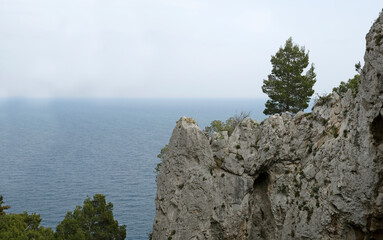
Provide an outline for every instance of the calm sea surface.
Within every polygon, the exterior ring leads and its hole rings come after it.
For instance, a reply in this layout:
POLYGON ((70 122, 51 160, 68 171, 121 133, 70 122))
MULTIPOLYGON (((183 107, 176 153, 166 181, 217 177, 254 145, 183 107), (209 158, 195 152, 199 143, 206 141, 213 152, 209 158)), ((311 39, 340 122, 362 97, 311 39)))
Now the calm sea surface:
POLYGON ((224 120, 242 111, 250 111, 252 119, 263 120, 264 100, 245 99, 241 100, 163 100, 153 99, 147 100, 115 99, 111 100, 89 99, 1 99, 0 104, 0 191, 6 204, 12 205, 8 212, 19 213, 25 211, 39 213, 43 219, 42 226, 55 228, 68 211, 73 211, 76 205, 82 205, 85 198, 99 192, 107 196, 107 201, 114 204, 114 214, 119 223, 127 225, 127 239, 135 240, 146 239, 151 231, 155 210, 154 200, 156 192, 156 186, 154 168, 159 161, 156 157, 162 147, 168 142, 176 122, 182 116, 194 117, 202 129, 214 119, 224 120))

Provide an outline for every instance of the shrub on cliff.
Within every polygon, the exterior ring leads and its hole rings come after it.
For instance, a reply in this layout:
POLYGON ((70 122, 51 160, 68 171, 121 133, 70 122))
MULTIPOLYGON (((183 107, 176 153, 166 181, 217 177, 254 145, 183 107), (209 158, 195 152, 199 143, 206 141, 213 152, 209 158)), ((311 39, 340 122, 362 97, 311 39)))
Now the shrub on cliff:
POLYGON ((321 95, 317 94, 317 96, 314 101, 314 105, 318 106, 322 106, 328 103, 332 100, 332 94, 327 94, 325 93, 321 95))
POLYGON ((356 96, 358 90, 358 86, 360 81, 361 65, 361 64, 359 61, 356 65, 355 63, 355 70, 356 70, 358 74, 357 74, 352 78, 347 81, 347 83, 346 83, 343 81, 341 81, 340 85, 337 87, 333 88, 333 91, 337 93, 339 96, 343 97, 346 92, 350 89, 352 90, 353 96, 356 96))
POLYGON ((167 153, 168 149, 168 145, 166 143, 165 147, 162 148, 160 152, 157 156, 157 159, 158 157, 161 161, 156 165, 155 169, 155 173, 159 173, 159 172, 161 168, 162 162, 167 153))
POLYGON ((271 57, 272 71, 267 80, 264 80, 262 88, 263 92, 267 94, 271 100, 266 101, 264 114, 269 115, 277 113, 289 112, 296 113, 308 107, 308 103, 314 92, 313 87, 316 81, 316 75, 314 71, 314 65, 312 64, 305 74, 302 74, 309 64, 309 58, 308 53, 305 52, 305 48, 293 43, 291 36, 286 42, 284 48, 281 47, 275 55, 271 57))
POLYGON ((227 131, 229 136, 232 134, 236 126, 246 118, 250 116, 250 112, 241 112, 239 115, 237 114, 223 122, 219 120, 215 120, 211 122, 210 126, 206 126, 204 130, 205 135, 210 136, 215 132, 218 132, 227 131))

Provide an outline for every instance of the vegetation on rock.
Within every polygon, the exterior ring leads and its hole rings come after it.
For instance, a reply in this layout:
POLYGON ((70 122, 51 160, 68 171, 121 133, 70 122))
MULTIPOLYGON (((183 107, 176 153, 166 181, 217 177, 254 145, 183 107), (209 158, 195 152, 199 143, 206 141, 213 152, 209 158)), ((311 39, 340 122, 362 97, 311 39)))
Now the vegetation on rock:
POLYGON ((205 127, 204 132, 207 136, 212 136, 213 132, 218 132, 227 131, 229 137, 232 134, 236 126, 246 118, 250 116, 250 112, 241 112, 239 115, 237 114, 231 117, 224 122, 217 120, 212 121, 210 125, 205 127))
POLYGON ((162 164, 162 160, 163 160, 167 153, 168 146, 166 143, 165 147, 162 148, 160 152, 157 156, 157 159, 158 157, 161 161, 156 165, 155 169, 155 173, 158 173, 160 170, 162 164))
POLYGON ((269 115, 277 113, 289 112, 296 113, 308 107, 308 103, 314 92, 313 87, 316 81, 316 76, 313 63, 304 75, 302 74, 309 64, 309 57, 308 52, 306 53, 305 48, 293 43, 291 36, 286 42, 283 48, 281 47, 275 55, 271 57, 272 71, 267 80, 264 80, 262 88, 263 92, 267 94, 271 100, 266 101, 264 114, 269 115))
POLYGON ((314 103, 315 103, 314 105, 318 106, 322 106, 328 103, 332 100, 332 94, 323 94, 321 95, 317 94, 317 97, 315 99, 314 103))
POLYGON ((361 67, 361 63, 359 61, 356 65, 355 63, 355 70, 356 70, 358 74, 357 74, 352 78, 347 81, 347 83, 346 83, 343 81, 341 81, 340 85, 337 87, 333 88, 333 91, 337 93, 339 96, 343 97, 348 90, 349 89, 351 89, 354 97, 356 96, 358 89, 358 87, 360 80, 361 67))

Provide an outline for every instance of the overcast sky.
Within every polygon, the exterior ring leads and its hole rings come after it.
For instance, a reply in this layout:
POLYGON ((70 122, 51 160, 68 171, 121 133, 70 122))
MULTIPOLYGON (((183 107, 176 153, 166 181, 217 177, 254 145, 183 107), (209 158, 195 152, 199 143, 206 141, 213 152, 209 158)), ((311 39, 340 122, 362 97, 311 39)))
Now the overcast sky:
POLYGON ((271 71, 270 58, 291 35, 295 43, 305 46, 310 52, 310 62, 314 62, 317 74, 317 82, 314 87, 317 93, 331 92, 332 87, 354 76, 354 63, 362 61, 365 49, 365 35, 383 7, 382 1, 340 0, 304 1, 210 0, 0 0, 0 97, 88 97, 211 98, 264 98, 261 88, 263 81, 271 71))

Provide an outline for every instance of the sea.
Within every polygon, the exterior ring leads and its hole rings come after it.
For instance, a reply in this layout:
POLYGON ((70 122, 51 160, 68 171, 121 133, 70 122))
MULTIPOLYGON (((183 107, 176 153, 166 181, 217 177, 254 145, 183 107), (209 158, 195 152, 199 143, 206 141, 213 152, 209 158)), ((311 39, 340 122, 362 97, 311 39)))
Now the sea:
POLYGON ((151 233, 155 214, 156 174, 154 170, 159 160, 157 155, 168 142, 177 121, 181 116, 193 117, 202 129, 214 120, 225 120, 234 115, 249 111, 252 119, 261 121, 267 117, 263 113, 265 99, 61 99, 44 99, 6 98, 0 100, 0 194, 4 199, 4 203, 11 206, 7 213, 21 213, 25 211, 39 214, 42 219, 41 226, 55 228, 63 219, 68 211, 73 211, 77 205, 83 205, 83 200, 97 193, 105 194, 107 202, 112 202, 114 206, 113 213, 118 222, 127 226, 127 240, 149 239, 147 234, 151 233))

